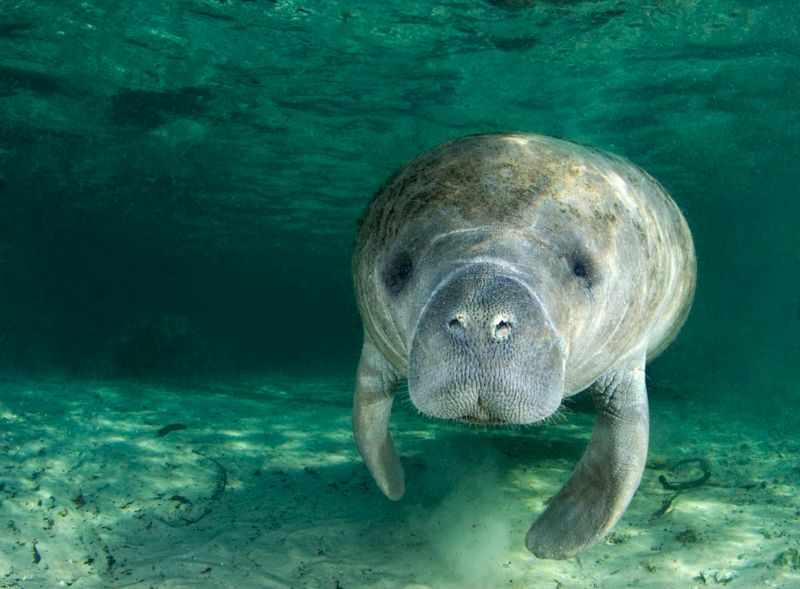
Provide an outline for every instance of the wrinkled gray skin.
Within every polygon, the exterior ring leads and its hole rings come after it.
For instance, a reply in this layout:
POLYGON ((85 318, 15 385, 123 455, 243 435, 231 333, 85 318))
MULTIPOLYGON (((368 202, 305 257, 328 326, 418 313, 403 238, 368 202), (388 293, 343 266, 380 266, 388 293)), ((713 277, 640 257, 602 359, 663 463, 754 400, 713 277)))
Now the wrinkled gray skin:
POLYGON ((393 501, 403 497, 404 474, 387 428, 397 381, 408 377, 410 398, 420 412, 433 417, 479 424, 535 424, 554 414, 566 398, 590 387, 598 414, 591 442, 569 479, 529 530, 525 544, 539 558, 567 558, 602 539, 624 512, 640 482, 648 447, 648 414, 644 364, 671 343, 688 314, 695 285, 695 256, 690 232, 677 206, 653 178, 623 159, 562 140, 535 135, 507 134, 465 137, 429 151, 406 165, 381 188, 362 219, 354 253, 354 275, 357 298, 365 329, 354 400, 353 425, 358 448, 378 486, 393 501))

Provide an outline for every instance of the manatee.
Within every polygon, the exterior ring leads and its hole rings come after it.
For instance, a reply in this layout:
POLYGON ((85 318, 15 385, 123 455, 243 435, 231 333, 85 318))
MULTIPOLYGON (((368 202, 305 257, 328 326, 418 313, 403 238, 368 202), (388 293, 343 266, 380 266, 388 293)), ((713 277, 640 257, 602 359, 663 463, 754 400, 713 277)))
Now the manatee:
POLYGON ((353 255, 354 284, 364 332, 354 394, 353 427, 358 450, 382 493, 396 501, 404 494, 404 473, 388 429, 391 407, 399 381, 407 378, 410 401, 423 415, 473 424, 510 425, 537 424, 558 412, 564 400, 588 388, 597 412, 592 438, 572 474, 528 531, 525 545, 536 557, 563 559, 577 554, 604 537, 625 511, 641 480, 648 450, 649 420, 644 364, 661 353, 674 339, 689 313, 696 281, 696 261, 690 230, 677 205, 655 179, 623 158, 565 140, 530 134, 490 134, 460 138, 430 150, 403 166, 377 191, 360 222, 353 255))

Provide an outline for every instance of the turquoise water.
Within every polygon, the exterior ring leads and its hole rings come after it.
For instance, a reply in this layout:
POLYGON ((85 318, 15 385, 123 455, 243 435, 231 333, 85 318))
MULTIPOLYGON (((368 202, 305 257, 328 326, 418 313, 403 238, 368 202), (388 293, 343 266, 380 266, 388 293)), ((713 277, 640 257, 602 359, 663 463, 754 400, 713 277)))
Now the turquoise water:
POLYGON ((700 583, 800 587, 800 535, 796 438, 800 371, 800 218, 797 213, 800 142, 800 11, 794 1, 518 1, 327 3, 284 1, 38 2, 0 1, 0 370, 0 524, 9 531, 0 548, 0 586, 148 587, 689 586, 700 583), (437 423, 418 416, 408 402, 396 403, 393 427, 410 478, 408 498, 390 505, 372 485, 349 437, 349 404, 362 336, 349 270, 356 222, 372 194, 399 165, 428 148, 465 134, 513 130, 565 137, 626 156, 660 180, 685 212, 698 252, 698 288, 692 313, 678 340, 648 371, 653 437, 648 471, 615 541, 594 548, 579 563, 538 561, 524 550, 524 531, 574 465, 591 431, 591 415, 577 410, 562 422, 524 431, 486 430, 437 423), (679 496, 670 514, 650 519, 667 494, 657 480, 676 460, 700 456, 711 462, 713 483, 679 496), (182 490, 154 455, 174 464, 195 494, 182 490), (207 517, 175 528, 175 509, 191 520, 208 507, 207 517), (224 493, 215 496, 222 466, 193 452, 215 458, 228 472, 224 493), (159 437, 154 432, 172 422, 188 426, 159 437), (103 488, 94 477, 104 470, 115 479, 103 488))

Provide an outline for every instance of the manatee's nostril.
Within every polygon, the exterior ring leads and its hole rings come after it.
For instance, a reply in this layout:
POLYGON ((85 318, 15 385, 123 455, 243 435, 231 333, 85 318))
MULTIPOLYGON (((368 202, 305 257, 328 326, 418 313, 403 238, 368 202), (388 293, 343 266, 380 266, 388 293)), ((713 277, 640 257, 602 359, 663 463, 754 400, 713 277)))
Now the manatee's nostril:
POLYGON ((465 321, 466 319, 463 313, 457 313, 454 317, 450 319, 448 323, 448 327, 451 331, 458 332, 462 332, 465 328, 465 321))
POLYGON ((508 338, 511 334, 513 330, 513 326, 509 318, 502 317, 495 318, 492 336, 497 341, 502 341, 508 338))

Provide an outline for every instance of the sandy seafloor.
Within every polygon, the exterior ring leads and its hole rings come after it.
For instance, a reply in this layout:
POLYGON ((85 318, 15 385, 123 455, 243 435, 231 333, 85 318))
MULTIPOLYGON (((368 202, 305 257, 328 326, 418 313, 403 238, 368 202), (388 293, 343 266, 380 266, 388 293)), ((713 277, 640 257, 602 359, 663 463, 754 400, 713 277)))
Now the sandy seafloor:
POLYGON ((651 453, 644 480, 627 513, 609 540, 568 561, 537 560, 525 550, 523 537, 529 525, 571 471, 591 433, 592 415, 574 410, 555 423, 518 431, 490 430, 435 423, 416 414, 406 401, 396 403, 392 426, 407 471, 407 496, 396 504, 385 499, 372 483, 351 442, 348 394, 352 382, 343 377, 297 379, 279 374, 224 383, 181 384, 10 378, 0 383, 0 587, 261 588, 386 588, 527 587, 559 589, 593 587, 800 587, 800 512, 797 428, 791 411, 768 411, 755 426, 747 413, 693 396, 660 395, 651 387, 651 453), (697 457, 708 460, 713 475, 705 485, 680 493, 665 516, 653 516, 670 494, 658 481, 659 474, 675 480, 698 473, 669 471, 677 460, 697 457), (186 425, 159 437, 158 431, 171 423, 186 425))

